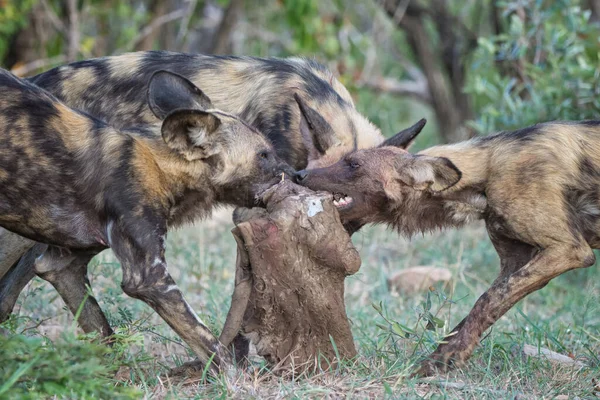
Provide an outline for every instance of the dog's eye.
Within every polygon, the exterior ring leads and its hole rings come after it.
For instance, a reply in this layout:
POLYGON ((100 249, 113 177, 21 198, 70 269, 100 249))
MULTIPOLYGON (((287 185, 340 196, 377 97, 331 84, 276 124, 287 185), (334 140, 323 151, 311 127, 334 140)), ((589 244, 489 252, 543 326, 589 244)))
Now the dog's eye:
POLYGON ((268 152, 264 151, 259 153, 259 157, 263 159, 268 159, 269 155, 268 152))
POLYGON ((351 161, 350 160, 349 165, 352 169, 356 169, 360 167, 360 163, 359 163, 355 161, 351 161))

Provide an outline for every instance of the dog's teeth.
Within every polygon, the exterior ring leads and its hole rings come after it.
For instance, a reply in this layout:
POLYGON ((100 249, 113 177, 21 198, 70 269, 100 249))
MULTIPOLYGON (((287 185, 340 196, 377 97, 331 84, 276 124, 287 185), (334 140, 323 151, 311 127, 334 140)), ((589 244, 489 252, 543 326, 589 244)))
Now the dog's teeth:
POLYGON ((353 201, 352 197, 348 196, 344 196, 337 200, 335 198, 333 201, 334 206, 338 207, 342 207, 346 206, 352 202, 353 201))

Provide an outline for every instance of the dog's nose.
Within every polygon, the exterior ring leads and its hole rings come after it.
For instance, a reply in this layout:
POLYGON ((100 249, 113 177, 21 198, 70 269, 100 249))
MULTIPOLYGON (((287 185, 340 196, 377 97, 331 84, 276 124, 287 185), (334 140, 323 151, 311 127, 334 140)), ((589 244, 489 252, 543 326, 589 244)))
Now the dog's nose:
POLYGON ((297 171, 295 175, 296 181, 299 183, 303 181, 308 175, 308 172, 305 170, 300 170, 302 171, 297 171))

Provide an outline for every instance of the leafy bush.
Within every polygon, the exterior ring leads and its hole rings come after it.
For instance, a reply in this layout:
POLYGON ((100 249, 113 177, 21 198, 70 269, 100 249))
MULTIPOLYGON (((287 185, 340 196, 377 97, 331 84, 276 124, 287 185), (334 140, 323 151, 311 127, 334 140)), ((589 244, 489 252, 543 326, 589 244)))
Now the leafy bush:
POLYGON ((18 1, 0 0, 0 59, 3 57, 7 50, 9 45, 8 41, 14 33, 27 24, 27 17, 28 13, 35 2, 35 0, 24 0, 18 1))
POLYGON ((61 399, 89 399, 94 398, 109 399, 136 399, 141 397, 141 392, 133 387, 118 385, 112 378, 121 363, 115 363, 108 355, 111 351, 107 346, 81 340, 65 335, 54 343, 38 337, 33 338, 15 334, 7 337, 0 335, 0 398, 23 399, 43 399, 51 397, 61 399))
POLYGON ((470 80, 465 90, 472 95, 478 119, 474 123, 476 130, 486 133, 500 129, 521 127, 538 122, 561 119, 570 120, 598 118, 600 107, 599 63, 600 59, 599 43, 600 27, 590 21, 591 11, 582 9, 580 2, 567 0, 547 1, 527 0, 523 1, 506 1, 497 3, 503 10, 502 19, 509 21, 506 31, 496 36, 481 37, 471 63, 470 80))

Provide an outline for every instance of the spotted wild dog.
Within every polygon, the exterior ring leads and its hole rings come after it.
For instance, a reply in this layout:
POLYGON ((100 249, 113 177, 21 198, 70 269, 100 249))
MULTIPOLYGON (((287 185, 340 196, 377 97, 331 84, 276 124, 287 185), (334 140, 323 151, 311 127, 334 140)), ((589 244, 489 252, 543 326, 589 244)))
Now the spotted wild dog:
POLYGON ((340 215, 347 224, 385 223, 407 236, 440 228, 455 227, 480 219, 484 220, 490 238, 501 260, 500 274, 489 289, 478 299, 470 313, 454 328, 453 332, 420 367, 420 374, 431 374, 436 368, 445 369, 452 364, 461 365, 470 357, 482 334, 514 305, 530 293, 542 288, 553 278, 572 269, 588 267, 595 263, 594 249, 600 248, 600 121, 548 122, 511 132, 505 132, 460 143, 433 147, 412 155, 400 147, 387 146, 350 153, 331 167, 299 172, 300 183, 314 190, 325 190, 334 194, 340 215))
POLYGON ((0 70, 0 227, 49 246, 35 262, 36 273, 54 285, 75 314, 75 305, 85 303, 79 322, 86 331, 97 330, 107 334, 110 327, 94 299, 85 300, 86 265, 92 257, 110 247, 123 267, 122 289, 130 296, 146 302, 164 319, 205 363, 212 355, 217 365, 230 363, 230 355, 192 310, 168 272, 165 257, 165 240, 167 229, 209 214, 215 204, 253 205, 257 194, 281 179, 282 171, 291 175, 294 171, 277 157, 271 144, 256 130, 235 116, 213 108, 210 99, 187 79, 166 71, 157 71, 149 81, 148 105, 162 122, 160 134, 144 128, 116 129, 94 118, 68 107, 41 89, 0 70))
MULTIPOLYGON (((357 111, 347 90, 326 67, 312 60, 297 58, 261 58, 189 54, 159 51, 148 51, 81 61, 55 68, 29 79, 33 83, 45 89, 69 106, 83 111, 116 127, 159 125, 160 121, 148 106, 145 93, 149 78, 158 70, 168 70, 187 77, 210 97, 216 108, 238 115, 265 135, 273 144, 278 155, 296 169, 313 168, 332 164, 349 151, 378 146, 384 139, 379 130, 357 111)), ((0 322, 8 317, 23 287, 34 275, 31 259, 35 258, 36 247, 23 259, 19 260, 24 248, 29 248, 35 243, 0 229, 0 247, 9 250, 4 254, 0 250, 0 322)))

